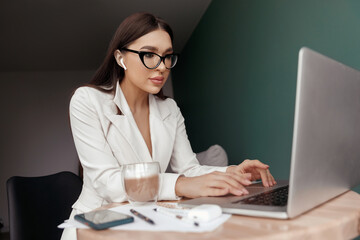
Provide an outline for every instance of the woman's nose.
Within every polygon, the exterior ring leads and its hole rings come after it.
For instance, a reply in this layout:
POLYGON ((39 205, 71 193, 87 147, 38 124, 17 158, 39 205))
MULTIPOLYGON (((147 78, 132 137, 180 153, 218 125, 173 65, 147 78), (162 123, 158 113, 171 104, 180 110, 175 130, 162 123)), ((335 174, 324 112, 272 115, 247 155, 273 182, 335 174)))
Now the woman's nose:
POLYGON ((161 70, 159 71, 163 72, 168 69, 166 67, 164 61, 161 61, 160 64, 156 69, 161 70))

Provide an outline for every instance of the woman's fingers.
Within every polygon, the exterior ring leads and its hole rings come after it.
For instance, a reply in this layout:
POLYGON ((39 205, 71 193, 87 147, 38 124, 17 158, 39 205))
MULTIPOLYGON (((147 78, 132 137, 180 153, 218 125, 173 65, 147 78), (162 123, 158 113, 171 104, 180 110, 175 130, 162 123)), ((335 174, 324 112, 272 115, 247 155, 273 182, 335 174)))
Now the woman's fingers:
POLYGON ((205 195, 210 196, 222 196, 230 193, 234 195, 239 196, 243 195, 248 194, 248 191, 244 188, 238 188, 234 187, 226 182, 220 181, 213 181, 215 182, 211 182, 207 190, 209 192, 205 195))
POLYGON ((272 175, 269 170, 267 170, 268 172, 269 177, 270 175, 270 179, 273 184, 273 185, 277 184, 277 183, 272 175))
POLYGON ((269 186, 273 186, 277 183, 276 182, 274 178, 268 169, 267 168, 266 172, 269 185, 269 186))
POLYGON ((217 180, 210 182, 210 183, 207 189, 207 196, 222 196, 230 193, 234 195, 240 196, 246 194, 246 189, 244 189, 236 188, 223 181, 218 181, 217 180))
POLYGON ((250 173, 238 174, 230 173, 231 176, 243 185, 247 186, 251 184, 252 182, 251 183, 252 178, 252 174, 250 173))
POLYGON ((221 183, 229 185, 225 187, 230 187, 229 190, 232 191, 239 190, 244 193, 247 193, 247 191, 243 185, 249 185, 251 182, 248 180, 249 176, 248 174, 243 176, 240 176, 233 174, 219 172, 215 172, 214 174, 214 178, 217 182, 219 184, 221 183))
POLYGON ((209 187, 208 189, 207 187, 205 194, 204 192, 204 196, 223 196, 228 194, 229 193, 229 189, 227 188, 221 188, 209 187))
POLYGON ((247 159, 243 161, 244 166, 245 170, 247 168, 254 168, 267 169, 269 168, 269 165, 263 163, 256 159, 257 160, 251 160, 247 159))
POLYGON ((268 169, 264 170, 260 170, 261 179, 263 183, 264 186, 269 187, 270 187, 276 184, 276 181, 275 180, 268 169))
POLYGON ((220 177, 224 177, 228 179, 232 179, 236 181, 241 185, 250 185, 251 183, 252 175, 251 173, 237 174, 232 172, 228 173, 219 172, 215 172, 213 173, 220 177))
POLYGON ((231 193, 235 195, 239 195, 248 194, 248 192, 244 186, 242 185, 248 185, 251 183, 249 179, 251 176, 251 174, 245 174, 244 176, 240 176, 233 174, 219 172, 215 172, 209 175, 209 177, 212 178, 208 180, 208 186, 212 188, 215 188, 228 189, 228 193, 231 193))
POLYGON ((248 159, 243 161, 244 162, 237 166, 239 166, 239 168, 235 169, 234 170, 241 173, 250 172, 252 173, 252 180, 256 180, 261 178, 263 185, 267 187, 275 185, 276 183, 275 179, 274 179, 269 170, 269 165, 263 163, 258 160, 250 160, 248 159))
POLYGON ((260 171, 261 178, 262 182, 265 187, 269 187, 269 184, 267 175, 266 171, 260 171))

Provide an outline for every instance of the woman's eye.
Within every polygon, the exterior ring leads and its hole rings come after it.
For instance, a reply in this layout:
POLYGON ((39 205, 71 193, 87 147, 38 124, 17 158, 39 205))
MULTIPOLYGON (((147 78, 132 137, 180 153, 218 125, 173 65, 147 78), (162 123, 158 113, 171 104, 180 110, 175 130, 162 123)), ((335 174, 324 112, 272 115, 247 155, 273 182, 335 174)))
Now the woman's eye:
POLYGON ((150 53, 146 53, 144 56, 147 58, 153 58, 155 55, 156 54, 150 53))

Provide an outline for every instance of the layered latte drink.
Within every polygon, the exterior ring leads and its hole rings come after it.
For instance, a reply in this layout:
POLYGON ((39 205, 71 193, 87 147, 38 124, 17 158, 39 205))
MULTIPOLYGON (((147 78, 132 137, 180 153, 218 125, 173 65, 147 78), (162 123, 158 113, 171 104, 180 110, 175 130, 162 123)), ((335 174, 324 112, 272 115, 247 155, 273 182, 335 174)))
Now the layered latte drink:
POLYGON ((160 185, 160 179, 159 175, 160 171, 160 167, 158 162, 147 162, 143 163, 139 163, 133 164, 123 165, 123 185, 129 202, 134 205, 141 205, 146 203, 157 202, 158 196, 160 185))

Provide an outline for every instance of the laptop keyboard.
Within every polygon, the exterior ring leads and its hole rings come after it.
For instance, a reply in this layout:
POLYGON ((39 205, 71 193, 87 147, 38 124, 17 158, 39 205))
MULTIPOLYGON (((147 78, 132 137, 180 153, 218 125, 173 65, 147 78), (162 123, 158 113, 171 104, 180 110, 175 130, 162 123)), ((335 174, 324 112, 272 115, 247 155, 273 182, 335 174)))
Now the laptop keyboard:
POLYGON ((287 205, 288 195, 288 186, 283 186, 285 187, 282 187, 265 192, 234 202, 232 203, 238 203, 254 205, 258 205, 277 206, 285 206, 287 205))

